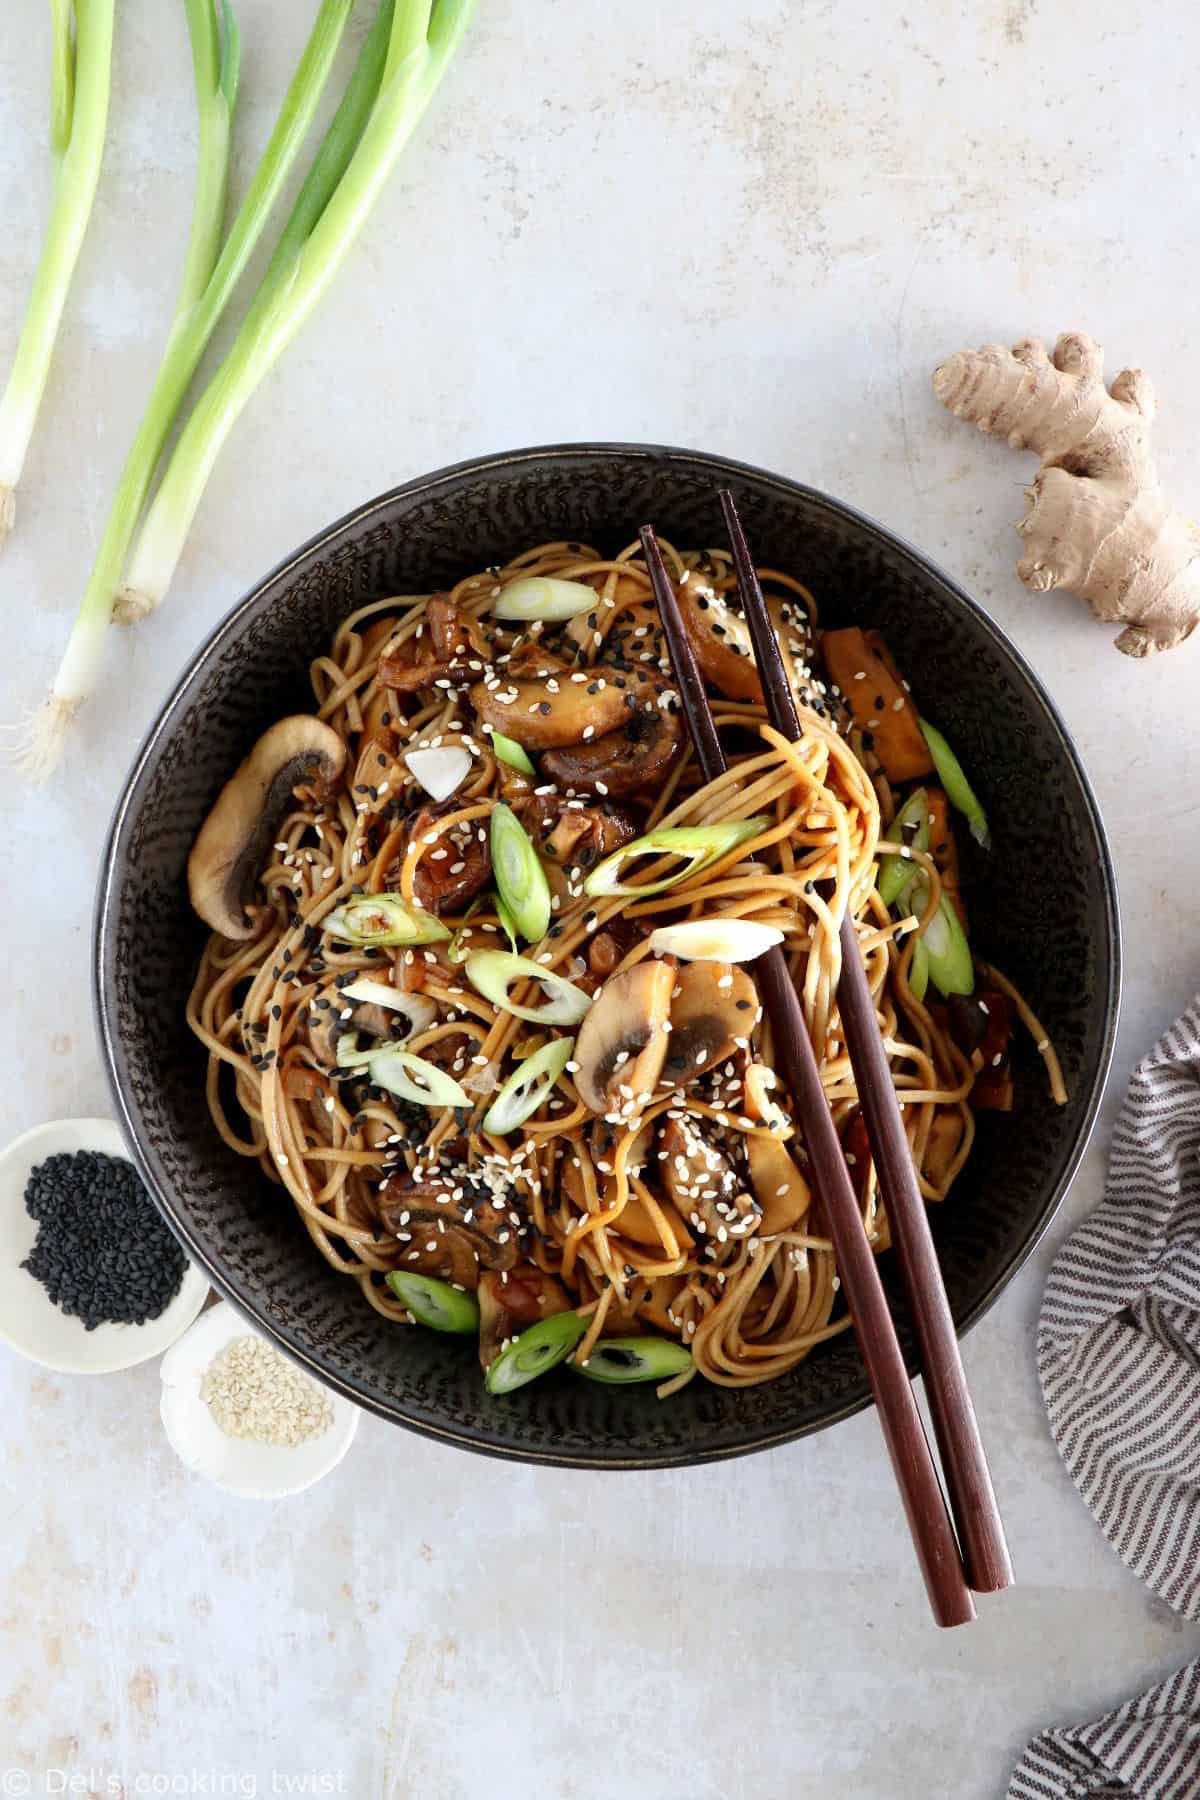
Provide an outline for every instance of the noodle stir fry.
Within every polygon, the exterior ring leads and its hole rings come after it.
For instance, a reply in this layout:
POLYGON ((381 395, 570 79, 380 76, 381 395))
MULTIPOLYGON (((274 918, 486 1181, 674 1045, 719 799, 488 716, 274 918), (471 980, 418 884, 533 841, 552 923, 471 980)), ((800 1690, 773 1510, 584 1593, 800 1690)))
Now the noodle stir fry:
POLYGON ((786 572, 759 571, 804 726, 795 745, 769 727, 728 557, 663 545, 731 766, 704 784, 691 755, 648 576, 636 545, 610 561, 581 544, 552 543, 461 581, 448 593, 381 599, 349 616, 311 667, 316 711, 272 726, 222 793, 195 845, 188 871, 194 907, 213 928, 189 1001, 189 1024, 208 1049, 208 1102, 221 1137, 285 1188, 322 1255, 388 1320, 477 1336, 489 1390, 506 1393, 561 1361, 601 1381, 655 1380, 665 1395, 697 1376, 736 1387, 781 1376, 847 1323, 834 1261, 753 980, 753 959, 773 943, 788 957, 873 1246, 890 1241, 837 1010, 842 916, 854 917, 922 1194, 941 1202, 971 1151, 976 1110, 1012 1106, 1009 1040, 1017 1017, 1035 1034, 1056 1100, 1066 1098, 1053 1049, 1015 989, 970 952, 955 830, 987 840, 984 813, 946 740, 922 720, 878 633, 820 630, 813 596, 786 572))

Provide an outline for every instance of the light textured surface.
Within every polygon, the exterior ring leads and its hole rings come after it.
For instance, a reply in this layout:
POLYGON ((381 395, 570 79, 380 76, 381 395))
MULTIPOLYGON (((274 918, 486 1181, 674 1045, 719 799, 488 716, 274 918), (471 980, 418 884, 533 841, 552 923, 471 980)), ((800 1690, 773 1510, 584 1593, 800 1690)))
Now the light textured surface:
MULTIPOLYGON (((1102 1541, 1052 1450, 1035 1383, 1032 1334, 1043 1273, 1057 1243, 1100 1193, 1108 1122, 1131 1065, 1200 985, 1198 648, 1134 667, 1069 597, 1025 594, 1013 575, 1025 461, 942 414, 928 387, 938 357, 965 345, 1081 327, 1158 380, 1162 472, 1183 503, 1200 506, 1195 409, 1194 71, 1200 26, 1178 10, 1164 39, 1147 13, 1105 0, 788 4, 785 0, 484 0, 471 43, 332 296, 240 424, 213 482, 168 608, 133 635, 113 635, 105 695, 81 719, 66 780, 36 799, 4 780, 4 1138, 47 1117, 105 1109, 88 1001, 90 897, 106 816, 139 735, 200 637, 254 578, 325 522, 392 482, 482 450, 579 437, 654 439, 717 449, 805 478, 875 513, 936 556, 986 603, 1049 682, 1095 779, 1121 871, 1128 963, 1126 1002, 1105 1126, 1043 1251, 965 1346, 1021 1583, 970 1631, 938 1636, 929 1624, 872 1416, 766 1457, 693 1473, 600 1479, 475 1461, 365 1420, 351 1457, 320 1489, 274 1506, 229 1500, 183 1473, 161 1437, 153 1368, 94 1381, 49 1377, 0 1354, 5 1453, 0 1466, 0 1758, 47 1792, 46 1768, 85 1772, 77 1793, 343 1791, 377 1800, 658 1797, 995 1796, 1024 1738, 1043 1724, 1094 1715, 1197 1651, 1197 1638, 1143 1590, 1102 1541)), ((97 207, 1 574, 0 702, 9 717, 30 706, 51 674, 161 342, 186 233, 194 139, 182 8, 133 0, 122 5, 112 129, 97 207)), ((0 47, 0 359, 14 342, 45 211, 44 117, 49 26, 36 0, 9 0, 0 47)), ((245 45, 242 183, 313 7, 240 0, 245 45)))

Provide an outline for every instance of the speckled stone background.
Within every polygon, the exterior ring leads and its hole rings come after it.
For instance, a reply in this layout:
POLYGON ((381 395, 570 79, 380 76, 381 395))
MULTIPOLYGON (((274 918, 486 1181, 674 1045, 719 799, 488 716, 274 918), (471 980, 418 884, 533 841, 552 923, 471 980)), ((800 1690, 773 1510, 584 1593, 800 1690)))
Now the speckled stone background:
MULTIPOLYGON (((230 1500, 183 1474, 161 1436, 153 1368, 94 1381, 47 1376, 1 1353, 0 1766, 0 1790, 107 1794, 341 1792, 376 1800, 623 1800, 628 1793, 724 1800, 994 1796, 1031 1731, 1106 1707, 1200 1647, 1118 1564, 1080 1504, 1048 1441, 1033 1369, 1032 1332, 1046 1262, 1101 1189, 1105 1137, 1125 1074, 1200 980, 1198 648, 1143 667, 1122 661, 1072 600, 1025 594, 1012 573, 1025 462, 944 416, 928 392, 931 366, 960 344, 1082 327, 1156 377, 1164 410, 1157 437, 1165 479, 1196 510, 1200 465, 1190 425, 1200 389, 1194 341, 1194 19, 1083 1, 790 5, 781 0, 576 0, 552 8, 484 0, 472 41, 331 297, 241 423, 217 472, 167 610, 111 647, 107 691, 81 722, 67 778, 35 799, 4 778, 2 1136, 50 1117, 105 1109, 87 997, 94 867, 112 797, 140 734, 199 638, 249 583, 321 524, 394 481, 481 450, 582 437, 695 443, 798 475, 874 512, 932 553, 985 602, 1043 674, 1077 736, 1114 838, 1126 920, 1127 990, 1112 1092, 1095 1146, 1051 1238, 965 1347, 1021 1581, 968 1631, 938 1636, 929 1624, 872 1416, 759 1459, 679 1474, 602 1478, 483 1463, 364 1420, 352 1457, 317 1491, 271 1507, 230 1500)), ((187 229, 195 135, 182 8, 122 0, 109 155, 12 541, 0 561, 0 704, 10 718, 30 705, 51 674, 161 342, 187 229)), ((12 348, 44 216, 48 24, 38 0, 9 0, 0 37, 0 358, 12 348)), ((313 7, 239 0, 246 48, 238 182, 244 184, 313 7)))

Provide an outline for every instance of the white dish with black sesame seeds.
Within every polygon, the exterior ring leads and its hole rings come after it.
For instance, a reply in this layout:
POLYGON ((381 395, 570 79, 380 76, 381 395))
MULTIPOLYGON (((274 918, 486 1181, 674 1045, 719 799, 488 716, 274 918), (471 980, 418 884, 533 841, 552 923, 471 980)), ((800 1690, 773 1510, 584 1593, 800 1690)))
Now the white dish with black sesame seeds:
MULTIPOLYGON (((26 1194, 32 1174, 57 1158, 113 1159, 124 1181, 131 1168, 118 1127, 107 1119, 57 1120, 29 1130, 0 1152, 0 1338, 28 1359, 59 1373, 108 1373, 128 1368, 162 1355, 197 1318, 209 1290, 208 1277, 184 1258, 179 1276, 171 1275, 166 1286, 149 1295, 147 1305, 157 1305, 177 1277, 178 1283, 166 1306, 140 1323, 105 1320, 89 1328, 85 1320, 54 1301, 46 1286, 25 1266, 39 1239, 39 1222, 27 1211, 26 1194)), ((79 1302, 95 1311, 103 1311, 103 1296, 93 1284, 79 1302)), ((173 1255, 182 1255, 170 1238, 173 1255)))
POLYGON ((185 1466, 226 1491, 244 1498, 276 1499, 303 1491, 332 1471, 346 1456, 356 1432, 361 1411, 349 1401, 314 1382, 226 1301, 209 1308, 164 1358, 161 1367, 161 1416, 168 1439, 185 1466))

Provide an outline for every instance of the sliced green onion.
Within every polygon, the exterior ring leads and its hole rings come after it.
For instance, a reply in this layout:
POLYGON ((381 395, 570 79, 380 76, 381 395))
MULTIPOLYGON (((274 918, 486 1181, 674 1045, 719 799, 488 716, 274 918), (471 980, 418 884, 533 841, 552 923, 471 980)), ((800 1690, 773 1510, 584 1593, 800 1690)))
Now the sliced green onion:
POLYGON ((539 1024, 575 1025, 581 1021, 592 1005, 592 998, 580 988, 546 967, 525 957, 501 951, 479 951, 471 954, 466 960, 466 974, 477 990, 494 1005, 513 1016, 539 1024), (547 997, 546 1003, 539 1008, 515 1004, 509 998, 508 989, 517 981, 533 980, 540 984, 547 997))
POLYGON ((540 620, 550 622, 566 621, 594 609, 598 605, 599 597, 596 590, 585 583, 546 577, 523 577, 513 581, 503 588, 492 607, 493 616, 502 620, 540 620))
POLYGON ((225 360, 197 402, 173 452, 134 549, 127 582, 131 608, 139 613, 158 605, 169 586, 209 476, 224 443, 251 396, 319 302, 352 245, 456 52, 475 0, 383 0, 351 80, 287 222, 272 261, 225 360))
POLYGON ((566 1038, 551 1041, 521 1061, 514 1073, 504 1082, 482 1122, 483 1131, 495 1135, 502 1135, 516 1129, 539 1108, 562 1074, 573 1050, 575 1040, 566 1038))
POLYGON ((535 767, 524 747, 498 730, 492 729, 490 735, 493 751, 498 760, 521 773, 533 776, 536 772, 535 767))
POLYGON ((368 1073, 371 1083, 385 1088, 400 1098, 433 1108, 459 1107, 470 1108, 472 1103, 462 1086, 442 1068, 404 1049, 389 1047, 376 1052, 369 1062, 368 1073))
POLYGON ((360 1047, 360 1034, 351 1028, 340 1033, 335 1042, 335 1061, 338 1068, 345 1070, 365 1067, 376 1056, 380 1054, 380 1044, 373 1039, 365 1049, 360 1047))
POLYGON ((330 937, 357 946, 416 946, 450 939, 450 930, 431 914, 393 894, 355 896, 333 910, 322 922, 322 930, 330 937))
POLYGON ((470 952, 462 946, 465 935, 468 931, 471 919, 484 903, 488 896, 481 893, 473 900, 459 925, 455 931, 446 952, 448 959, 456 964, 463 962, 470 952))
POLYGON ((435 1330, 458 1335, 476 1335, 479 1327, 480 1310, 476 1296, 445 1281, 412 1272, 392 1271, 385 1278, 386 1284, 418 1324, 435 1330))
POLYGON ((551 895, 545 871, 530 837, 509 807, 501 802, 493 807, 490 820, 490 853, 500 898, 520 933, 529 942, 538 943, 548 930, 551 916, 551 895))
POLYGON ((588 1323, 575 1312, 564 1312, 541 1319, 513 1339, 488 1368, 484 1382, 489 1393, 504 1394, 514 1391, 547 1372, 565 1359, 585 1335, 588 1323))
POLYGON ((921 934, 927 955, 929 975, 941 995, 970 994, 974 991, 974 968, 972 954, 959 917, 948 896, 943 894, 939 908, 921 934))
POLYGON ((437 1019, 437 1008, 434 1002, 422 994, 402 991, 385 982, 363 975, 340 990, 342 1000, 373 1004, 398 1013, 407 1020, 409 1033, 425 1030, 437 1019))
POLYGON ((647 1335, 618 1339, 599 1340, 585 1363, 571 1365, 580 1374, 590 1379, 611 1384, 622 1384, 667 1379, 682 1373, 693 1365, 692 1352, 682 1344, 665 1338, 647 1335))
POLYGON ((920 724, 939 778, 951 803, 967 818, 971 834, 982 847, 989 847, 990 837, 986 814, 971 786, 958 758, 941 732, 921 717, 920 724))
POLYGON ((591 897, 629 896, 646 897, 675 888, 706 869, 767 828, 772 822, 764 816, 701 827, 664 828, 648 834, 618 849, 598 865, 584 882, 585 892, 591 897), (671 855, 688 859, 684 867, 653 882, 630 885, 621 882, 619 870, 631 859, 658 855, 671 855))
MULTIPOLYGON (((887 841, 928 852, 930 839, 929 801, 926 790, 922 787, 912 794, 897 814, 885 834, 887 841)), ((909 858, 897 855, 881 858, 877 890, 886 907, 893 907, 909 889, 920 870, 920 865, 909 858)))
MULTIPOLYGON (((72 40, 70 0, 52 0, 51 145, 54 175, 49 221, 10 377, 0 403, 0 544, 12 525, 15 512, 14 491, 20 479, 46 385, 60 323, 91 213, 103 154, 110 97, 114 0, 75 0, 75 32, 72 40)), ((20 30, 16 17, 9 14, 9 32, 20 30)))
POLYGON ((909 968, 908 982, 913 998, 923 1002, 927 991, 930 972, 929 957, 924 939, 918 936, 909 968))
POLYGON ((503 899, 499 894, 494 894, 493 899, 497 918, 508 939, 512 952, 517 954, 519 938, 516 922, 503 899))
MULTIPOLYGON (((108 519, 68 645, 45 704, 39 709, 18 759, 32 780, 45 779, 58 763, 70 720, 95 688, 122 571, 166 441, 199 361, 260 237, 270 211, 295 162, 312 121, 354 0, 324 0, 265 150, 203 290, 193 300, 185 286, 199 277, 190 249, 182 297, 187 303, 176 314, 152 390, 120 477, 108 519)), ((217 183, 215 169, 206 164, 197 175, 194 217, 209 216, 217 183)), ((222 134, 215 129, 201 136, 201 153, 213 158, 222 154, 222 134)), ((225 71, 210 99, 214 109, 230 93, 225 71)), ((131 603, 121 615, 132 619, 140 610, 131 603)), ((89 12, 108 0, 87 0, 89 12)), ((82 102, 77 80, 76 113, 82 102)))
POLYGON ((744 963, 755 959, 785 940, 783 930, 753 921, 723 918, 693 920, 657 929, 651 933, 648 948, 652 955, 673 955, 685 961, 744 963))

